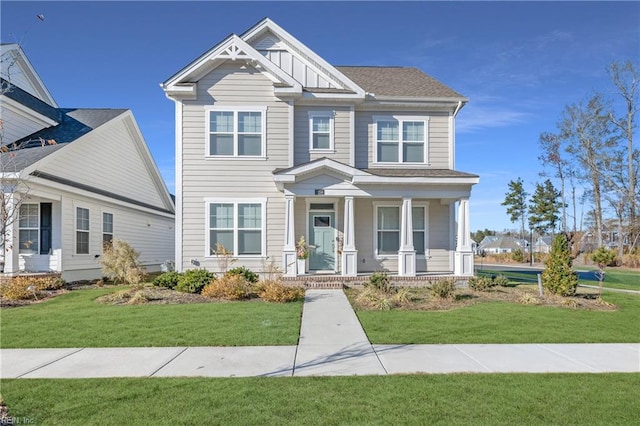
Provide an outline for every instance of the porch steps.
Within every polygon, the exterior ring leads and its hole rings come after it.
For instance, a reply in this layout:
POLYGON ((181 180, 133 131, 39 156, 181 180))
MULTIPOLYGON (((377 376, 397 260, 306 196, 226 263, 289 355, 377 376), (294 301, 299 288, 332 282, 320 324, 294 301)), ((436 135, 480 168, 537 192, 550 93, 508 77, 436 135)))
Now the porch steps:
MULTIPOLYGON (((370 275, 362 275, 353 277, 349 277, 333 275, 303 275, 305 276, 287 277, 282 277, 283 284, 290 286, 301 286, 310 289, 340 289, 347 287, 359 286, 364 284, 369 281, 370 275)), ((459 283, 466 283, 470 277, 461 277, 449 275, 424 275, 412 277, 388 275, 392 285, 400 287, 420 287, 427 286, 436 281, 443 279, 453 279, 459 283)))

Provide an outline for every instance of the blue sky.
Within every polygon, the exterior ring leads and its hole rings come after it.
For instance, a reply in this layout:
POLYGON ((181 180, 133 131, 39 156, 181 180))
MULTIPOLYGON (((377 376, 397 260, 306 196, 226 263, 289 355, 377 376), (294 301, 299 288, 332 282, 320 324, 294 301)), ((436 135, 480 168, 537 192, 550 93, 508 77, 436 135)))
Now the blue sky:
POLYGON ((416 66, 471 99, 457 119, 456 169, 481 175, 481 182, 473 188, 471 203, 471 229, 514 229, 501 205, 509 181, 521 176, 532 193, 542 167, 537 160, 539 133, 553 130, 565 106, 580 100, 595 90, 614 95, 605 67, 613 61, 640 58, 640 2, 202 2, 13 2, 1 1, 1 42, 19 42, 60 107, 94 107, 131 108, 170 191, 174 191, 174 107, 158 85, 232 32, 240 34, 266 15, 333 65, 393 65, 416 66), (38 13, 44 15, 44 22, 35 18, 38 13))

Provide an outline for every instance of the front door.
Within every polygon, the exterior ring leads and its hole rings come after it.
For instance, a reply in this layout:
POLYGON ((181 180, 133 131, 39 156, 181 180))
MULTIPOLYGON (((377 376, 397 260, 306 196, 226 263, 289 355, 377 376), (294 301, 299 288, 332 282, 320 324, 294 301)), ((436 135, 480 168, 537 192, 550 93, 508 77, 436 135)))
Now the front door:
POLYGON ((335 271, 335 261, 336 257, 335 252, 336 247, 335 244, 336 233, 335 224, 335 212, 309 212, 309 243, 310 247, 309 254, 309 269, 316 271, 335 271))

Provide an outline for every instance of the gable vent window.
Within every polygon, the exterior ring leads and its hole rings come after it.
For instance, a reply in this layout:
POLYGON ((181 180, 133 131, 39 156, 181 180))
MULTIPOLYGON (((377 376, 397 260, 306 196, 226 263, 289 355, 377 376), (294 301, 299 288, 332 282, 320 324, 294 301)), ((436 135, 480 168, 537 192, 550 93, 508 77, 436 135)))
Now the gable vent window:
POLYGON ((255 108, 257 109, 227 110, 207 109, 207 128, 208 138, 206 155, 210 157, 265 157, 265 126, 266 108, 255 108))

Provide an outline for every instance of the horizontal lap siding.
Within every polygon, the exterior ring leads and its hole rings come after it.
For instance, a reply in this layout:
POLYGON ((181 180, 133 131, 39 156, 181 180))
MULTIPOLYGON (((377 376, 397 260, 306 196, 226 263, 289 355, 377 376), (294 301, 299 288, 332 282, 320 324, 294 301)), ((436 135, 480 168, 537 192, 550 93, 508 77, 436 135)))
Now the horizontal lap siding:
POLYGON ((341 162, 345 164, 349 164, 350 150, 350 111, 348 107, 301 106, 295 106, 295 110, 294 114, 295 118, 294 136, 295 144, 295 165, 302 164, 319 158, 326 157, 341 162), (309 149, 310 145, 309 136, 309 111, 318 112, 325 111, 334 112, 334 153, 311 153, 309 149))
POLYGON ((450 204, 443 205, 438 201, 430 202, 429 217, 429 236, 430 258, 427 264, 427 271, 432 272, 451 271, 450 260, 451 245, 450 214, 450 204))
POLYGON ((40 130, 46 126, 42 125, 9 109, 5 105, 0 109, 3 122, 3 143, 11 143, 40 130))
POLYGON ((430 168, 439 169, 449 169, 449 120, 448 115, 441 113, 437 114, 425 112, 407 112, 403 111, 402 113, 387 111, 356 111, 355 138, 355 151, 356 167, 361 168, 367 168, 374 164, 375 135, 374 132, 374 116, 404 115, 409 116, 423 116, 428 117, 428 126, 429 130, 428 139, 428 159, 430 168))
POLYGON ((117 118, 91 132, 82 138, 61 149, 54 154, 56 160, 44 163, 38 170, 63 178, 114 193, 155 206, 167 208, 156 185, 150 175, 151 171, 146 166, 125 124, 125 119, 117 118))
MULTIPOLYGON (((197 259, 202 267, 215 271, 220 267, 215 258, 205 257, 207 224, 204 198, 220 198, 240 200, 244 198, 267 198, 266 232, 267 236, 267 256, 280 264, 284 242, 284 197, 275 186, 272 173, 275 168, 288 168, 289 124, 289 105, 273 97, 273 83, 253 68, 240 69, 238 64, 231 63, 220 66, 199 81, 197 99, 183 102, 183 179, 182 183, 183 217, 182 268, 192 269, 191 259, 197 259), (266 135, 267 159, 243 159, 239 158, 225 159, 205 158, 207 139, 205 106, 226 107, 266 107, 266 135)), ((263 259, 240 259, 234 266, 244 265, 256 271, 262 270, 263 259)))

